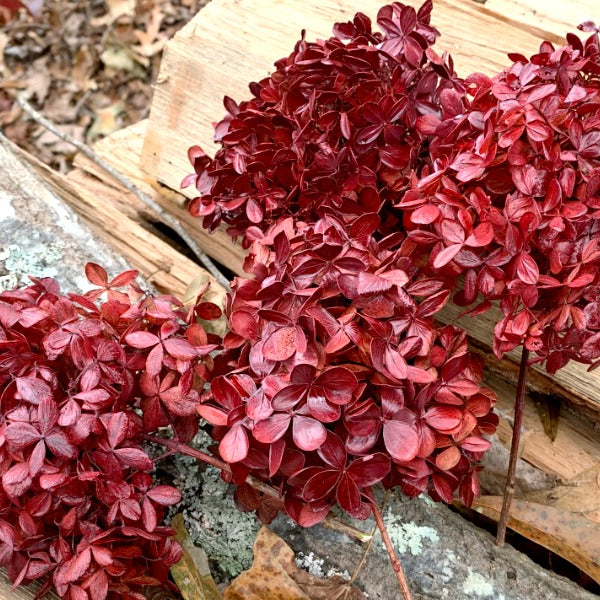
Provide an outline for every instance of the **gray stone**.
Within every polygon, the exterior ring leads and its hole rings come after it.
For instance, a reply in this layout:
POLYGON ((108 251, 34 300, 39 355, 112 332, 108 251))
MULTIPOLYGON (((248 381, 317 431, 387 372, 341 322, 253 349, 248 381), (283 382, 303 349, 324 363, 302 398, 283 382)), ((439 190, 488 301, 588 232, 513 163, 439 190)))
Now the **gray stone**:
POLYGON ((49 183, 26 162, 22 159, 13 145, 0 134, 0 290, 29 282, 28 275, 56 277, 65 291, 83 291, 89 287, 84 274, 84 265, 90 261, 97 262, 114 274, 127 269, 126 262, 93 234, 63 202, 49 183))
MULTIPOLYGON (((442 504, 436 504, 427 498, 408 499, 392 498, 384 514, 385 521, 395 548, 401 561, 415 600, 593 600, 599 597, 587 592, 572 582, 544 569, 510 546, 496 548, 493 536, 471 524, 442 504)), ((290 523, 289 519, 279 516, 271 528, 287 540, 297 553, 313 553, 312 560, 322 559, 324 571, 331 567, 352 573, 361 558, 364 548, 363 544, 342 534, 319 526, 304 530, 290 523)), ((377 535, 365 564, 355 583, 367 593, 370 600, 397 600, 401 598, 394 574, 380 537, 377 535)), ((369 532, 375 523, 369 520, 357 526, 369 532)))

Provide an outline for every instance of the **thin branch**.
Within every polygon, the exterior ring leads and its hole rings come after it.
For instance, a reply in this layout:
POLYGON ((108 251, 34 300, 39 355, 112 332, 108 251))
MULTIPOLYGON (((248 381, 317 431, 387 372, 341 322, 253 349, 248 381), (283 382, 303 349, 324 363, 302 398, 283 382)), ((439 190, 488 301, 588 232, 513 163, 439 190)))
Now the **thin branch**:
MULTIPOLYGON (((369 553, 373 543, 378 527, 377 522, 372 530, 371 534, 371 538, 367 544, 364 551, 362 556, 351 577, 348 583, 352 585, 366 562, 369 553)), ((386 490, 384 496, 381 507, 380 508, 380 512, 383 513, 385 509, 389 496, 391 490, 386 490)))
POLYGON ((62 140, 72 145, 93 161, 137 197, 156 214, 161 221, 175 231, 184 241, 202 264, 225 289, 229 291, 229 282, 212 261, 202 250, 192 237, 181 225, 178 220, 166 211, 148 195, 101 157, 88 145, 77 140, 60 129, 36 110, 22 95, 17 95, 17 104, 36 122, 44 127, 62 140))
MULTIPOLYGON (((165 446, 172 452, 176 452, 196 459, 228 473, 232 473, 229 465, 214 456, 197 449, 191 447, 176 440, 163 438, 151 435, 145 435, 144 438, 150 442, 165 446)), ((361 531, 330 516, 328 516, 323 523, 323 525, 333 530, 341 532, 362 542, 368 542, 373 538, 370 534, 361 531)), ((280 500, 281 496, 278 490, 250 475, 245 478, 246 483, 258 491, 273 498, 280 500)))
POLYGON ((371 543, 373 539, 372 533, 362 531, 329 515, 325 519, 321 524, 322 525, 327 528, 346 535, 364 543, 371 543))
POLYGON ((381 513, 375 499, 371 496, 370 501, 374 517, 381 534, 393 568, 395 572, 398 583, 403 596, 404 600, 412 600, 412 596, 400 561, 396 553, 390 538, 381 513))
POLYGON ((529 351, 523 346, 519 372, 514 411, 513 430, 510 453, 510 457, 505 488, 502 508, 497 531, 496 544, 500 547, 504 545, 511 506, 515 491, 516 468, 518 460, 521 431, 524 408, 525 388, 529 351))

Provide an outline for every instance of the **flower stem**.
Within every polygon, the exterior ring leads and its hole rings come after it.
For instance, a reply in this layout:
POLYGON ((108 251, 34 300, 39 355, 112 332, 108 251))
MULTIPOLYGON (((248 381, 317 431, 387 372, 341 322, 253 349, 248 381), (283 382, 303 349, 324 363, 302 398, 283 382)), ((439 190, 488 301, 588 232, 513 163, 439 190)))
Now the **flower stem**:
MULTIPOLYGON (((366 546, 362 556, 351 577, 348 583, 350 585, 352 585, 358 576, 366 561, 372 545, 375 538, 375 534, 378 528, 377 523, 371 532, 371 538, 368 542, 366 546)), ((386 490, 382 504, 379 512, 383 512, 387 503, 388 497, 389 499, 390 490, 386 490)))
POLYGON ((400 561, 396 553, 390 538, 380 510, 372 494, 369 494, 369 499, 375 520, 381 534, 393 568, 401 591, 403 596, 404 600, 412 600, 412 596, 400 561))
MULTIPOLYGON (((177 453, 189 456, 223 471, 231 474, 231 469, 229 465, 223 461, 211 455, 173 439, 162 438, 154 435, 144 435, 144 439, 150 442, 164 446, 169 450, 164 456, 177 453)), ((343 523, 330 515, 325 518, 322 524, 330 529, 338 531, 356 539, 364 543, 369 541, 373 538, 370 534, 361 531, 350 525, 343 523)), ((281 495, 278 490, 250 475, 247 475, 245 482, 256 490, 274 498, 281 499, 281 495)))
MULTIPOLYGON (((231 473, 231 469, 228 464, 215 457, 200 450, 191 447, 174 439, 168 439, 150 435, 145 435, 145 440, 162 445, 174 452, 189 456, 212 466, 226 472, 231 473)), ((275 498, 280 498, 280 494, 276 489, 249 475, 246 479, 246 483, 258 491, 275 498)))
POLYGON ((524 408, 525 390, 525 385, 529 352, 524 346, 522 352, 517 387, 514 410, 513 432, 511 446, 509 463, 501 513, 498 525, 496 543, 499 547, 504 545, 511 504, 515 493, 515 487, 516 469, 518 458, 524 408))

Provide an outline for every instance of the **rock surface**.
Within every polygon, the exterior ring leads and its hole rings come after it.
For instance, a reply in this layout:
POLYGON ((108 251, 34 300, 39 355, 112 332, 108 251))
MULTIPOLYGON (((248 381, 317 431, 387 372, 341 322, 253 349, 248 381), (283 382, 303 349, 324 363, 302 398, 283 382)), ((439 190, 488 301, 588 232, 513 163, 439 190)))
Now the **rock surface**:
POLYGON ((94 238, 88 227, 81 222, 52 189, 17 153, 13 145, 0 134, 0 290, 29 282, 28 275, 56 277, 65 290, 80 291, 87 289, 88 284, 84 274, 85 262, 93 261, 103 265, 113 274, 126 269, 126 263, 101 241, 94 238))
MULTIPOLYGON (((510 546, 496 548, 493 536, 468 522, 445 506, 423 498, 413 500, 394 498, 389 503, 384 515, 386 525, 403 566, 415 600, 592 600, 598 597, 585 591, 571 582, 544 569, 510 546)), ((351 573, 363 554, 363 544, 343 535, 318 526, 308 530, 303 530, 290 524, 288 519, 279 516, 272 526, 297 552, 312 553, 325 561, 325 572, 328 565, 351 573)), ((379 535, 377 535, 368 558, 356 581, 357 585, 368 593, 369 600, 395 600, 400 598, 395 577, 379 535)), ((359 526, 366 531, 375 525, 371 520, 359 526)))
MULTIPOLYGON (((497 549, 491 536, 442 506, 423 499, 411 501, 392 499, 385 513, 386 522, 403 563, 416 600, 464 600, 475 599, 508 600, 592 600, 597 596, 584 591, 573 583, 543 569, 512 548, 497 549)), ((27 274, 55 276, 67 290, 80 291, 88 287, 83 272, 85 263, 90 260, 100 263, 113 275, 127 267, 124 261, 94 236, 63 203, 47 182, 20 159, 11 145, 0 135, 0 286, 11 287, 18 283, 27 283, 27 274)), ((170 466, 176 482, 184 487, 184 508, 189 520, 194 518, 197 531, 208 525, 217 540, 236 539, 235 546, 227 547, 225 553, 244 552, 243 558, 230 556, 239 569, 249 558, 255 529, 249 522, 250 516, 237 513, 229 496, 221 494, 222 505, 203 514, 202 496, 197 493, 200 476, 197 469, 185 458, 170 466)), ((341 534, 319 526, 303 531, 281 515, 272 526, 296 551, 304 554, 303 564, 326 574, 329 566, 352 573, 363 552, 364 545, 341 534)), ((356 582, 372 600, 397 600, 399 595, 394 576, 381 542, 377 539, 356 582)), ((372 522, 356 524, 365 530, 370 530, 372 522)), ((213 474, 210 479, 212 485, 223 486, 213 474)))

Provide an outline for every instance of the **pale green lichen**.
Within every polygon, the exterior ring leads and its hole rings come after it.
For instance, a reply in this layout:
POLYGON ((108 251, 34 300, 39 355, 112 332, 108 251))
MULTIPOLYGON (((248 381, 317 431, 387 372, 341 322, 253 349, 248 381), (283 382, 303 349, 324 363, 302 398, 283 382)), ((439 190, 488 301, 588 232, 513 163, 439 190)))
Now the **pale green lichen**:
MULTIPOLYGON (((251 566, 253 558, 253 545, 260 526, 254 514, 240 512, 234 505, 231 487, 223 482, 217 469, 199 464, 196 460, 186 457, 177 457, 176 462, 177 474, 173 483, 182 493, 183 516, 186 528, 193 542, 204 550, 211 562, 212 571, 217 580, 229 580, 251 566)), ((201 433, 194 439, 194 445, 205 449, 211 440, 205 433, 201 433)))
POLYGON ((428 494, 422 493, 417 498, 428 506, 433 507, 437 507, 437 504, 428 494))
POLYGON ((59 263, 63 255, 64 244, 57 242, 46 245, 35 246, 25 251, 14 244, 4 247, 0 247, 0 290, 10 289, 22 284, 30 284, 29 275, 36 277, 55 277, 59 272, 55 265, 59 263))
POLYGON ((340 576, 347 580, 350 580, 350 573, 346 570, 341 571, 335 567, 331 566, 326 567, 324 559, 318 557, 312 552, 307 553, 299 552, 295 558, 295 562, 298 567, 307 571, 311 574, 318 577, 325 577, 329 578, 335 576, 340 576))
POLYGON ((494 597, 494 589, 491 583, 485 579, 485 577, 479 573, 475 572, 470 568, 468 570, 468 575, 463 585, 463 591, 465 594, 474 595, 478 597, 494 597))
POLYGON ((439 537, 436 530, 427 526, 420 526, 413 522, 402 522, 401 517, 394 514, 389 508, 385 517, 385 523, 391 540, 395 548, 399 553, 404 554, 409 553, 415 556, 422 554, 424 539, 434 543, 439 541, 439 537))

